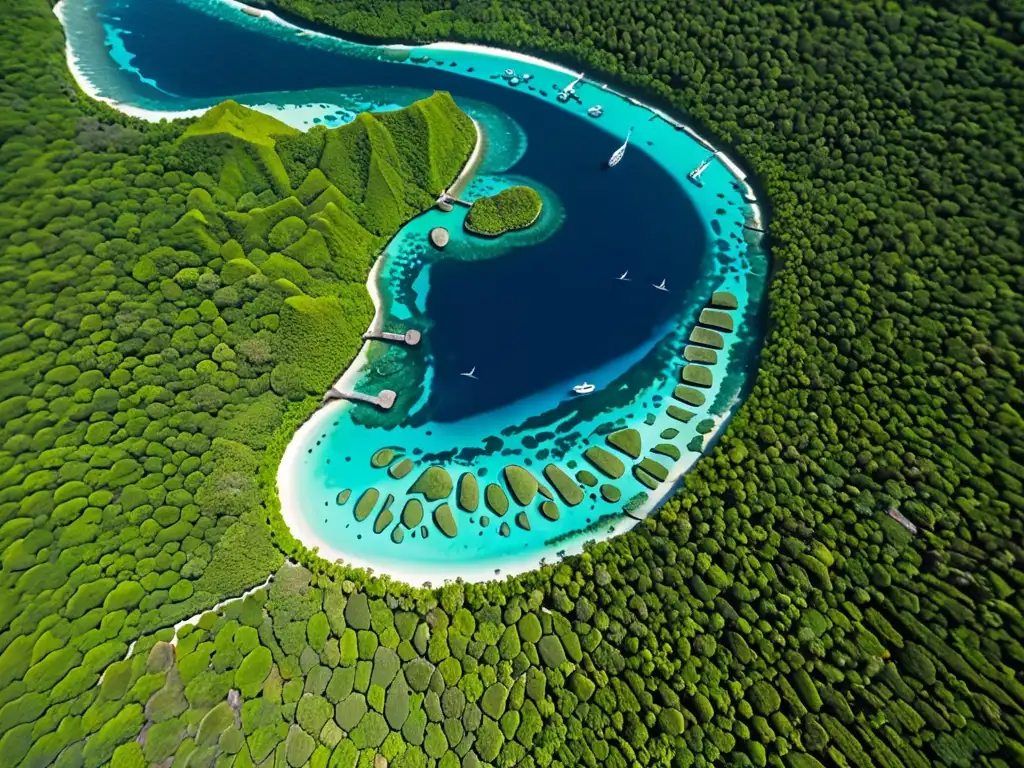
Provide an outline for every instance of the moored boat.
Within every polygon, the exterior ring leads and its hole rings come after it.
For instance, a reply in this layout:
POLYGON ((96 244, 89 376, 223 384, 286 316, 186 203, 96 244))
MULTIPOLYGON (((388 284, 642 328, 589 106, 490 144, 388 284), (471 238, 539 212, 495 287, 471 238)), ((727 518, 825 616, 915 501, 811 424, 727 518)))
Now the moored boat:
POLYGON ((630 127, 624 142, 613 154, 608 161, 608 168, 614 167, 622 160, 628 145, 633 129, 634 128, 630 127))
POLYGON ((582 395, 589 394, 595 391, 596 387, 595 385, 590 383, 584 382, 584 383, 577 385, 573 387, 573 391, 575 394, 582 395))

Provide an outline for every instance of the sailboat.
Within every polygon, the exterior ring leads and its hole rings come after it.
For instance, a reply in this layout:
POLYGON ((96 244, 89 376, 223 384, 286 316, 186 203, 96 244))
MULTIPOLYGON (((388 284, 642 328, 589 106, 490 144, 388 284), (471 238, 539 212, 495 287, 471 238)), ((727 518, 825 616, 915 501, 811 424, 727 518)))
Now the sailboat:
POLYGON ((666 286, 666 279, 663 279, 661 283, 656 285, 652 284, 656 289, 665 292, 669 292, 666 286))
POLYGON ((468 372, 464 372, 459 375, 472 379, 477 380, 479 379, 475 374, 476 367, 475 366, 468 372))
POLYGON ((617 279, 617 280, 624 281, 631 281, 631 279, 627 277, 628 275, 628 270, 627 270, 623 273, 617 279))
POLYGON ((630 137, 633 131, 633 127, 630 127, 624 142, 611 156, 608 162, 608 167, 610 168, 616 166, 622 159, 628 145, 630 137))

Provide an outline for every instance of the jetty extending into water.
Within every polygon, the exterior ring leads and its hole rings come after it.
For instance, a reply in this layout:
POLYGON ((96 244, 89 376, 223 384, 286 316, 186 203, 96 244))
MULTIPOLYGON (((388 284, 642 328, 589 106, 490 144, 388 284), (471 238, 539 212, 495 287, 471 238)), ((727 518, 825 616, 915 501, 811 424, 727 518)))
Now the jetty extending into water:
POLYGON ((422 339, 422 335, 420 331, 415 329, 411 329, 403 333, 396 333, 370 330, 363 334, 362 338, 365 340, 383 340, 406 344, 407 346, 414 347, 418 345, 422 339))
POLYGON ((441 193, 435 204, 443 210, 445 205, 450 206, 453 204, 457 204, 466 207, 471 207, 473 203, 452 195, 447 191, 441 193))
POLYGON ((343 399, 355 402, 363 402, 374 405, 383 410, 389 410, 394 404, 398 394, 392 390, 382 390, 375 396, 357 392, 342 391, 332 386, 323 397, 323 404, 335 400, 343 399))

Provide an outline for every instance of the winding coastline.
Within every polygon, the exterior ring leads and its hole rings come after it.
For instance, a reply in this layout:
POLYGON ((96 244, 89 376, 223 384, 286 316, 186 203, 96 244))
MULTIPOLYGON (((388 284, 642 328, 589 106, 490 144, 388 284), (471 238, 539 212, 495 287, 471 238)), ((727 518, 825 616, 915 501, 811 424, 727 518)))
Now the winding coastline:
MULTIPOLYGON (((378 255, 368 275, 366 286, 374 307, 374 316, 366 332, 377 333, 383 330, 384 319, 382 298, 379 285, 380 274, 386 262, 391 241, 388 242, 378 255)), ((366 340, 349 366, 342 373, 332 386, 339 391, 353 389, 359 380, 359 374, 368 361, 368 351, 372 341, 366 340)), ((476 119, 472 120, 477 134, 477 139, 472 153, 449 189, 455 189, 458 185, 468 183, 479 166, 485 144, 485 135, 481 125, 476 119)))
MULTIPOLYGON (((402 568, 380 566, 332 547, 315 532, 303 512, 297 468, 306 438, 348 407, 348 403, 334 403, 317 410, 291 438, 277 474, 282 517, 296 539, 328 559, 342 561, 349 565, 387 573, 396 578, 415 584, 434 583, 456 577, 474 581, 491 579, 532 570, 545 561, 550 562, 555 551, 575 554, 582 550, 585 541, 596 538, 606 538, 606 534, 584 534, 541 552, 533 552, 515 560, 504 559, 500 574, 483 562, 469 568, 465 563, 454 564, 455 574, 439 573, 436 567, 412 565, 402 568)), ((167 112, 140 109, 100 96, 96 87, 88 80, 68 41, 66 48, 69 68, 83 90, 89 95, 127 114, 153 121, 193 116, 206 110, 167 112)), ((461 51, 504 57, 575 76, 573 71, 534 57, 490 47, 455 43, 437 43, 427 46, 386 46, 404 50, 461 51)), ((694 454, 675 463, 667 480, 633 514, 641 518, 652 512, 674 491, 679 481, 702 454, 694 454)), ((387 254, 387 246, 373 263, 366 285, 376 310, 369 330, 379 329, 383 323, 382 299, 379 282, 387 254)), ((359 373, 365 364, 369 343, 364 343, 356 357, 337 381, 336 387, 349 387, 358 382, 359 373)), ((473 152, 451 189, 456 189, 472 176, 481 159, 484 138, 477 123, 478 140, 473 152)), ((713 146, 686 126, 635 100, 631 100, 686 132, 703 146, 713 150, 713 146)), ((705 446, 718 435, 734 409, 731 402, 724 412, 714 416, 715 427, 705 438, 705 446)), ((754 197, 741 169, 725 156, 720 154, 723 164, 741 185, 745 185, 748 197, 754 197)), ((302 28, 278 18, 270 12, 263 12, 259 17, 298 31, 302 28)), ((615 525, 617 534, 634 527, 636 520, 625 516, 615 525)), ((751 203, 751 218, 760 225, 759 208, 751 203)), ((218 1, 244 12, 245 6, 232 0, 218 1)), ((63 22, 63 0, 54 10, 63 22)), ((310 31, 310 35, 331 36, 310 31)))

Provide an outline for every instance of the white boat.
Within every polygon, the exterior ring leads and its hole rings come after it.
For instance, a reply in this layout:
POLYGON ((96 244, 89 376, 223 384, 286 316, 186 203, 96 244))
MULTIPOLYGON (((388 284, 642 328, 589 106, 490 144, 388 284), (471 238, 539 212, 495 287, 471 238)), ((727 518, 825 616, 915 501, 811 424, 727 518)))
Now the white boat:
POLYGON ((514 86, 518 86, 520 83, 520 79, 517 77, 513 77, 508 81, 510 85, 514 86))
POLYGON ((595 391, 596 385, 585 382, 583 384, 577 385, 573 387, 573 393, 581 395, 589 394, 595 391))
POLYGON ((666 285, 666 279, 663 279, 661 283, 656 285, 652 284, 656 289, 661 291, 668 292, 666 285))
POLYGON ((608 161, 609 168, 614 167, 622 160, 629 142, 633 130, 632 126, 628 132, 624 142, 613 154, 608 161))
POLYGON ((588 115, 593 118, 597 118, 603 116, 603 109, 600 105, 596 105, 588 109, 588 115))
POLYGON ((534 76, 531 74, 527 73, 522 75, 521 78, 523 81, 527 81, 532 80, 534 76))
POLYGON ((515 72, 512 68, 507 68, 503 73, 502 77, 507 80, 511 79, 515 76, 515 72))
POLYGON ((699 187, 702 186, 701 176, 717 156, 718 152, 716 151, 702 162, 699 166, 689 173, 687 177, 689 181, 699 187))

